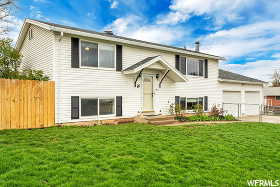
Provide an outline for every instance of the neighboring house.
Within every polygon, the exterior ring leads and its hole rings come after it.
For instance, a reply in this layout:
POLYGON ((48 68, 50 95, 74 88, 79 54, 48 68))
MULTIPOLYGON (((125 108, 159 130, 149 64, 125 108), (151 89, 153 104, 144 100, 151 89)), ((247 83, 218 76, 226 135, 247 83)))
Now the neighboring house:
POLYGON ((280 87, 264 87, 263 93, 265 101, 265 105, 272 106, 280 106, 280 87))
MULTIPOLYGON (((209 111, 213 105, 222 106, 223 103, 235 103, 233 107, 227 106, 227 111, 236 115, 237 111, 236 104, 252 104, 257 105, 262 104, 262 94, 263 82, 219 69, 219 61, 225 58, 200 52, 198 44, 195 51, 117 36, 110 32, 102 33, 34 20, 26 19, 20 33, 16 47, 23 55, 23 68, 30 68, 43 70, 56 84, 56 122, 58 123, 120 118, 127 117, 134 117, 143 113, 154 114, 169 114, 170 105, 177 103, 186 108, 186 112, 192 112, 196 104, 202 104, 204 111, 209 111)), ((256 108, 243 106, 237 112, 244 114, 258 114, 256 108)))

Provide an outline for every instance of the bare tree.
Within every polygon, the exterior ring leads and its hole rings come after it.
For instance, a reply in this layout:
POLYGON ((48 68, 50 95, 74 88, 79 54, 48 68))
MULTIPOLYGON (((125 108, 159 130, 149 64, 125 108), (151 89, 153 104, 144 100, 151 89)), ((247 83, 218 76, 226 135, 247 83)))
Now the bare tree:
POLYGON ((5 34, 8 30, 8 26, 7 26, 9 22, 9 19, 6 19, 11 15, 11 11, 16 7, 15 2, 15 0, 0 0, 0 35, 3 34, 5 34))
POLYGON ((276 69, 272 77, 273 78, 272 85, 274 87, 280 87, 280 69, 279 71, 277 70, 276 69))

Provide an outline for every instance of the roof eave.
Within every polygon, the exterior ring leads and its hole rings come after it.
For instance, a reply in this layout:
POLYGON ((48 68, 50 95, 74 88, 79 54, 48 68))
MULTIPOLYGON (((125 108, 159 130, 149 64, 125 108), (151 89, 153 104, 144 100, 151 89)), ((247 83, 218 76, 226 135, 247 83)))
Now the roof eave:
POLYGON ((30 25, 31 24, 33 24, 41 27, 47 30, 51 30, 54 28, 51 26, 34 20, 29 19, 25 19, 25 20, 18 36, 17 41, 15 47, 18 50, 20 50, 22 46, 23 42, 27 32, 30 25))
MULTIPOLYGON (((53 26, 39 21, 28 19, 27 18, 23 24, 28 23, 36 25, 45 28, 45 29, 54 31, 67 33, 69 34, 87 37, 96 38, 104 40, 117 42, 119 43, 128 44, 136 46, 140 46, 150 48, 167 51, 170 51, 178 53, 201 57, 218 60, 226 60, 224 59, 226 58, 213 55, 189 51, 182 49, 176 49, 171 47, 165 46, 160 46, 155 44, 143 43, 139 41, 133 41, 125 39, 119 38, 115 38, 108 36, 98 34, 90 33, 84 31, 80 31, 71 29, 53 26)), ((25 36, 25 33, 21 33, 19 37, 17 44, 17 48, 20 49, 22 44, 22 36, 25 36)))
POLYGON ((266 84, 263 82, 257 82, 245 81, 233 80, 227 79, 223 79, 219 78, 218 81, 221 82, 237 83, 246 84, 261 85, 266 84))

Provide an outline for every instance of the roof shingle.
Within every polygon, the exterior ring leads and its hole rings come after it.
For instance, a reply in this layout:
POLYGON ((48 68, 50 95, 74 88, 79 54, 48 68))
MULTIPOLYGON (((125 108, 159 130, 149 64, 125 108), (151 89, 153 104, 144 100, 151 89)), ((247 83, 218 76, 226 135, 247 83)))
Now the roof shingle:
POLYGON ((251 82, 260 83, 264 83, 266 82, 256 79, 252 78, 238 74, 231 72, 220 69, 219 70, 219 78, 222 79, 230 80, 239 81, 251 82))

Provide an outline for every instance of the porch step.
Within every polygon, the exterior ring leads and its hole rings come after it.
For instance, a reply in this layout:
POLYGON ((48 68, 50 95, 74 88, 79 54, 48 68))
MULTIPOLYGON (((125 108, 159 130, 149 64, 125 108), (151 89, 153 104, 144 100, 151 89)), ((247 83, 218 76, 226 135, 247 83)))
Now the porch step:
POLYGON ((151 121, 148 123, 155 125, 167 125, 171 124, 178 123, 178 121, 173 119, 174 120, 165 120, 155 121, 151 121))

